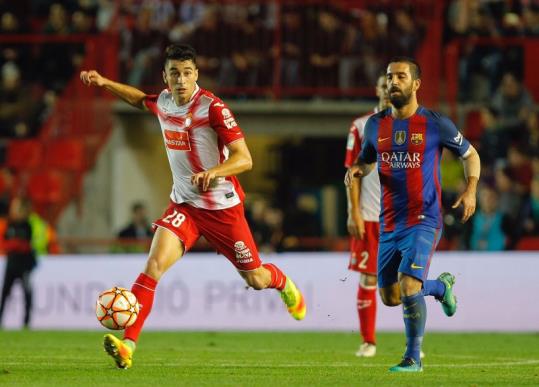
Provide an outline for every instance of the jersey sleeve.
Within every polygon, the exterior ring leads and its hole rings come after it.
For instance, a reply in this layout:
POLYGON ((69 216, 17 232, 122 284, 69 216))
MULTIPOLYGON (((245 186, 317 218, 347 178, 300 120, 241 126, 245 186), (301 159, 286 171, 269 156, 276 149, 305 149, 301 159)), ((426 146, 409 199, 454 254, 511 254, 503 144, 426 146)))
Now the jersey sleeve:
POLYGON ((359 156, 359 160, 364 163, 369 164, 373 163, 377 161, 377 150, 375 146, 375 141, 372 141, 376 135, 375 121, 371 118, 369 118, 365 125, 361 149, 359 156))
POLYGON ((353 123, 348 134, 346 149, 344 166, 347 168, 351 167, 355 161, 361 149, 361 140, 359 136, 359 132, 357 127, 353 123))
POLYGON ((220 100, 216 100, 210 105, 208 114, 210 126, 216 131, 220 139, 226 144, 228 144, 238 140, 244 138, 242 131, 237 122, 233 114, 226 104, 225 104, 220 100))
POLYGON ((441 116, 439 119, 440 135, 440 141, 441 145, 447 148, 452 152, 457 155, 461 157, 469 150, 470 146, 469 142, 458 130, 454 124, 449 118, 441 116))
POLYGON ((144 104, 148 110, 154 114, 155 115, 159 114, 158 113, 157 101, 159 96, 157 95, 147 95, 144 100, 144 104))

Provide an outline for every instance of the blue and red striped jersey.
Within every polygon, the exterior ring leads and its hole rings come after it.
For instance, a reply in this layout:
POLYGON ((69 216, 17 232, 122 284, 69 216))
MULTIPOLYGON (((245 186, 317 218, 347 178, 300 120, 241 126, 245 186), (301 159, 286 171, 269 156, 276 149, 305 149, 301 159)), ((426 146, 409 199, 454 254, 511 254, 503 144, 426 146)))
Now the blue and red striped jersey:
POLYGON ((470 144, 457 129, 451 120, 440 114, 420 106, 414 115, 404 120, 393 118, 390 108, 372 115, 367 122, 359 159, 365 163, 378 162, 378 170, 382 189, 380 222, 382 231, 396 231, 415 225, 422 224, 436 228, 442 228, 440 168, 441 153, 444 147, 461 157, 468 151, 470 144))

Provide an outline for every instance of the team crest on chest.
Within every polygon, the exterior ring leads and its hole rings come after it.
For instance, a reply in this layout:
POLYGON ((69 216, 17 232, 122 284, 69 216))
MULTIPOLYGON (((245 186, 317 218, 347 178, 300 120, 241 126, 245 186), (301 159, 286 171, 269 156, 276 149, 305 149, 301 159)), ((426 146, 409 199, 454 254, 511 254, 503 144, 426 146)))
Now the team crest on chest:
POLYGON ((184 122, 185 128, 188 128, 192 123, 192 113, 188 113, 188 114, 184 122))
POLYGON ((396 131, 395 134, 394 138, 395 144, 400 145, 404 144, 406 140, 406 132, 404 131, 396 131))
POLYGON ((411 134, 411 138, 410 140, 413 145, 418 145, 422 144, 423 140, 423 134, 421 133, 413 133, 411 134))

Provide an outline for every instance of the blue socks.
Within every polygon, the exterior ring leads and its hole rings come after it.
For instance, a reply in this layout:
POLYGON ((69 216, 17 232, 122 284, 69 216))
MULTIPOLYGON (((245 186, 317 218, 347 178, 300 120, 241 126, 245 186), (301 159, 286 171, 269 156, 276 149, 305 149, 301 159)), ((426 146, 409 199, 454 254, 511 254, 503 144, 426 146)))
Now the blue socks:
POLYGON ((423 285, 423 289, 422 291, 424 296, 433 296, 437 299, 442 299, 444 295, 445 291, 445 284, 441 281, 437 279, 435 280, 428 280, 424 281, 423 285))
POLYGON ((428 280, 424 281, 422 290, 415 294, 410 296, 401 297, 403 308, 403 314, 405 326, 406 340, 406 348, 405 357, 412 358, 420 365, 420 354, 425 328, 427 313, 424 296, 433 296, 438 299, 442 299, 445 292, 445 284, 437 279, 435 280, 428 280))
POLYGON ((420 365, 420 352, 423 339, 427 315, 426 304, 424 299, 423 290, 413 295, 402 297, 403 315, 405 325, 406 343, 406 351, 404 357, 413 358, 420 365))

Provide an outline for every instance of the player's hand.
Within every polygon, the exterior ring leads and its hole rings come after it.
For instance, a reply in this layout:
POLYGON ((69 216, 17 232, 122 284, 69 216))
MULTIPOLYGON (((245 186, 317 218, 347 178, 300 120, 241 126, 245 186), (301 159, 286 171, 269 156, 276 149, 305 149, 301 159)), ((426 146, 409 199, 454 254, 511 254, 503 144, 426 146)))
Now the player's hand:
POLYGON ((104 85, 104 77, 101 76, 97 71, 93 70, 88 70, 90 71, 81 71, 80 76, 81 79, 84 84, 88 86, 98 86, 100 87, 104 85))
POLYGON ((354 237, 359 239, 363 239, 365 234, 365 224, 359 210, 355 211, 351 211, 348 216, 347 228, 350 235, 354 237))
POLYGON ((200 172, 191 176, 191 182, 192 184, 197 186, 202 189, 203 193, 204 192, 208 190, 210 186, 216 178, 216 173, 210 170, 206 171, 200 172))
POLYGON ((476 209, 476 194, 475 190, 471 190, 467 189, 460 195, 452 206, 454 209, 458 207, 462 204, 463 206, 463 214, 461 220, 462 223, 465 223, 474 213, 476 209))
POLYGON ((344 182, 346 186, 350 186, 354 178, 360 178, 363 174, 363 173, 362 169, 358 166, 354 165, 348 169, 345 175, 345 177, 344 182))

